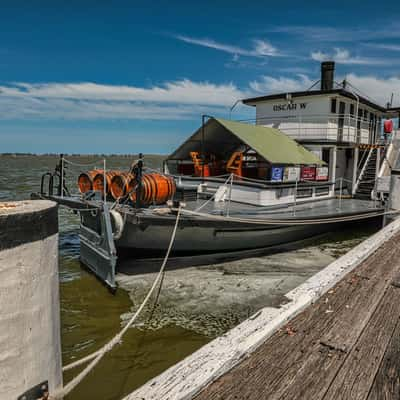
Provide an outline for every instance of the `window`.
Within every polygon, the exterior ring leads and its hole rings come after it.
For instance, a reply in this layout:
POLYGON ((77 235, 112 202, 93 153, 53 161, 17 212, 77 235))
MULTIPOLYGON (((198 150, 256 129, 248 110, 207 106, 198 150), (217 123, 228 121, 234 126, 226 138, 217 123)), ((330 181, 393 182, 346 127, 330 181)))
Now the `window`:
POLYGON ((350 107, 350 115, 353 116, 354 116, 355 112, 355 108, 354 104, 351 104, 350 107))
POLYGON ((367 121, 368 117, 368 111, 366 110, 364 110, 364 120, 367 121))
POLYGON ((337 102, 336 98, 332 99, 331 100, 331 113, 336 113, 336 110, 337 102))
POLYGON ((322 151, 322 160, 328 164, 329 164, 330 158, 330 148, 323 148, 322 151))

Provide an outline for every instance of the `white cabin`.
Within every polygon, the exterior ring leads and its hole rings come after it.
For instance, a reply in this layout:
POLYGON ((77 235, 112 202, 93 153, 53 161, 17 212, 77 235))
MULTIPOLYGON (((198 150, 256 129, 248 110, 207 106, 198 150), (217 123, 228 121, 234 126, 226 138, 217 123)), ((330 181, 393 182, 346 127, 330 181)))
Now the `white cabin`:
POLYGON ((392 108, 385 108, 360 95, 345 81, 340 85, 334 83, 334 62, 323 62, 321 66, 320 88, 301 92, 283 93, 244 99, 243 104, 256 107, 256 124, 277 128, 303 145, 329 164, 330 181, 342 180, 341 184, 345 186, 350 194, 355 194, 368 160, 376 159, 375 166, 379 169, 381 149, 371 150, 385 142, 382 126, 384 119, 398 116, 400 110, 392 108))

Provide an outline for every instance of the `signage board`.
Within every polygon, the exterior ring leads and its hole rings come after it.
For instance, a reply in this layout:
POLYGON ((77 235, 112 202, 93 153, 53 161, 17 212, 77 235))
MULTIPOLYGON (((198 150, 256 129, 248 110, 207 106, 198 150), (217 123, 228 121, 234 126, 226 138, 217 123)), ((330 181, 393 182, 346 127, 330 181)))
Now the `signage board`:
POLYGON ((283 181, 293 181, 300 180, 300 167, 285 167, 284 172, 283 181))
POLYGON ((303 166, 301 169, 301 179, 304 180, 315 180, 316 174, 316 167, 307 166, 303 166))
POLYGON ((328 180, 329 176, 329 171, 328 167, 317 167, 316 170, 316 180, 319 181, 323 181, 328 180))
POLYGON ((283 167, 272 167, 271 172, 271 181, 278 182, 282 181, 283 175, 283 167))

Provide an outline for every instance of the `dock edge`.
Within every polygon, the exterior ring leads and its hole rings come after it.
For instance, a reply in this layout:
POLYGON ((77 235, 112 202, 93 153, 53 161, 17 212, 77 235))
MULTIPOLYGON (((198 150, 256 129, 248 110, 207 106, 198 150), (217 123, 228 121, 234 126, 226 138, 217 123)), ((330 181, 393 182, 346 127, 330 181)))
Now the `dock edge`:
POLYGON ((157 399, 170 400, 190 400, 209 384, 225 374, 253 352, 280 328, 327 292, 347 274, 357 267, 383 244, 400 231, 400 217, 364 241, 300 285, 286 294, 289 302, 278 308, 265 307, 234 328, 202 347, 194 353, 151 380, 124 398, 124 400, 153 400, 157 399))

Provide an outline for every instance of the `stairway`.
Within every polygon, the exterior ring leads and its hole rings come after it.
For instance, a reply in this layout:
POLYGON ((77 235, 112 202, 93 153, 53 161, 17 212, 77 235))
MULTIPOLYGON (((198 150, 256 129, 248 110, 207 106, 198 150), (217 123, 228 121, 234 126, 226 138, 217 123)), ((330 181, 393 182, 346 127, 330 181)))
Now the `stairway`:
POLYGON ((378 148, 371 149, 371 153, 367 161, 367 164, 362 172, 362 174, 354 196, 356 198, 366 200, 371 200, 371 193, 374 189, 376 176, 376 172, 377 154, 378 148))

